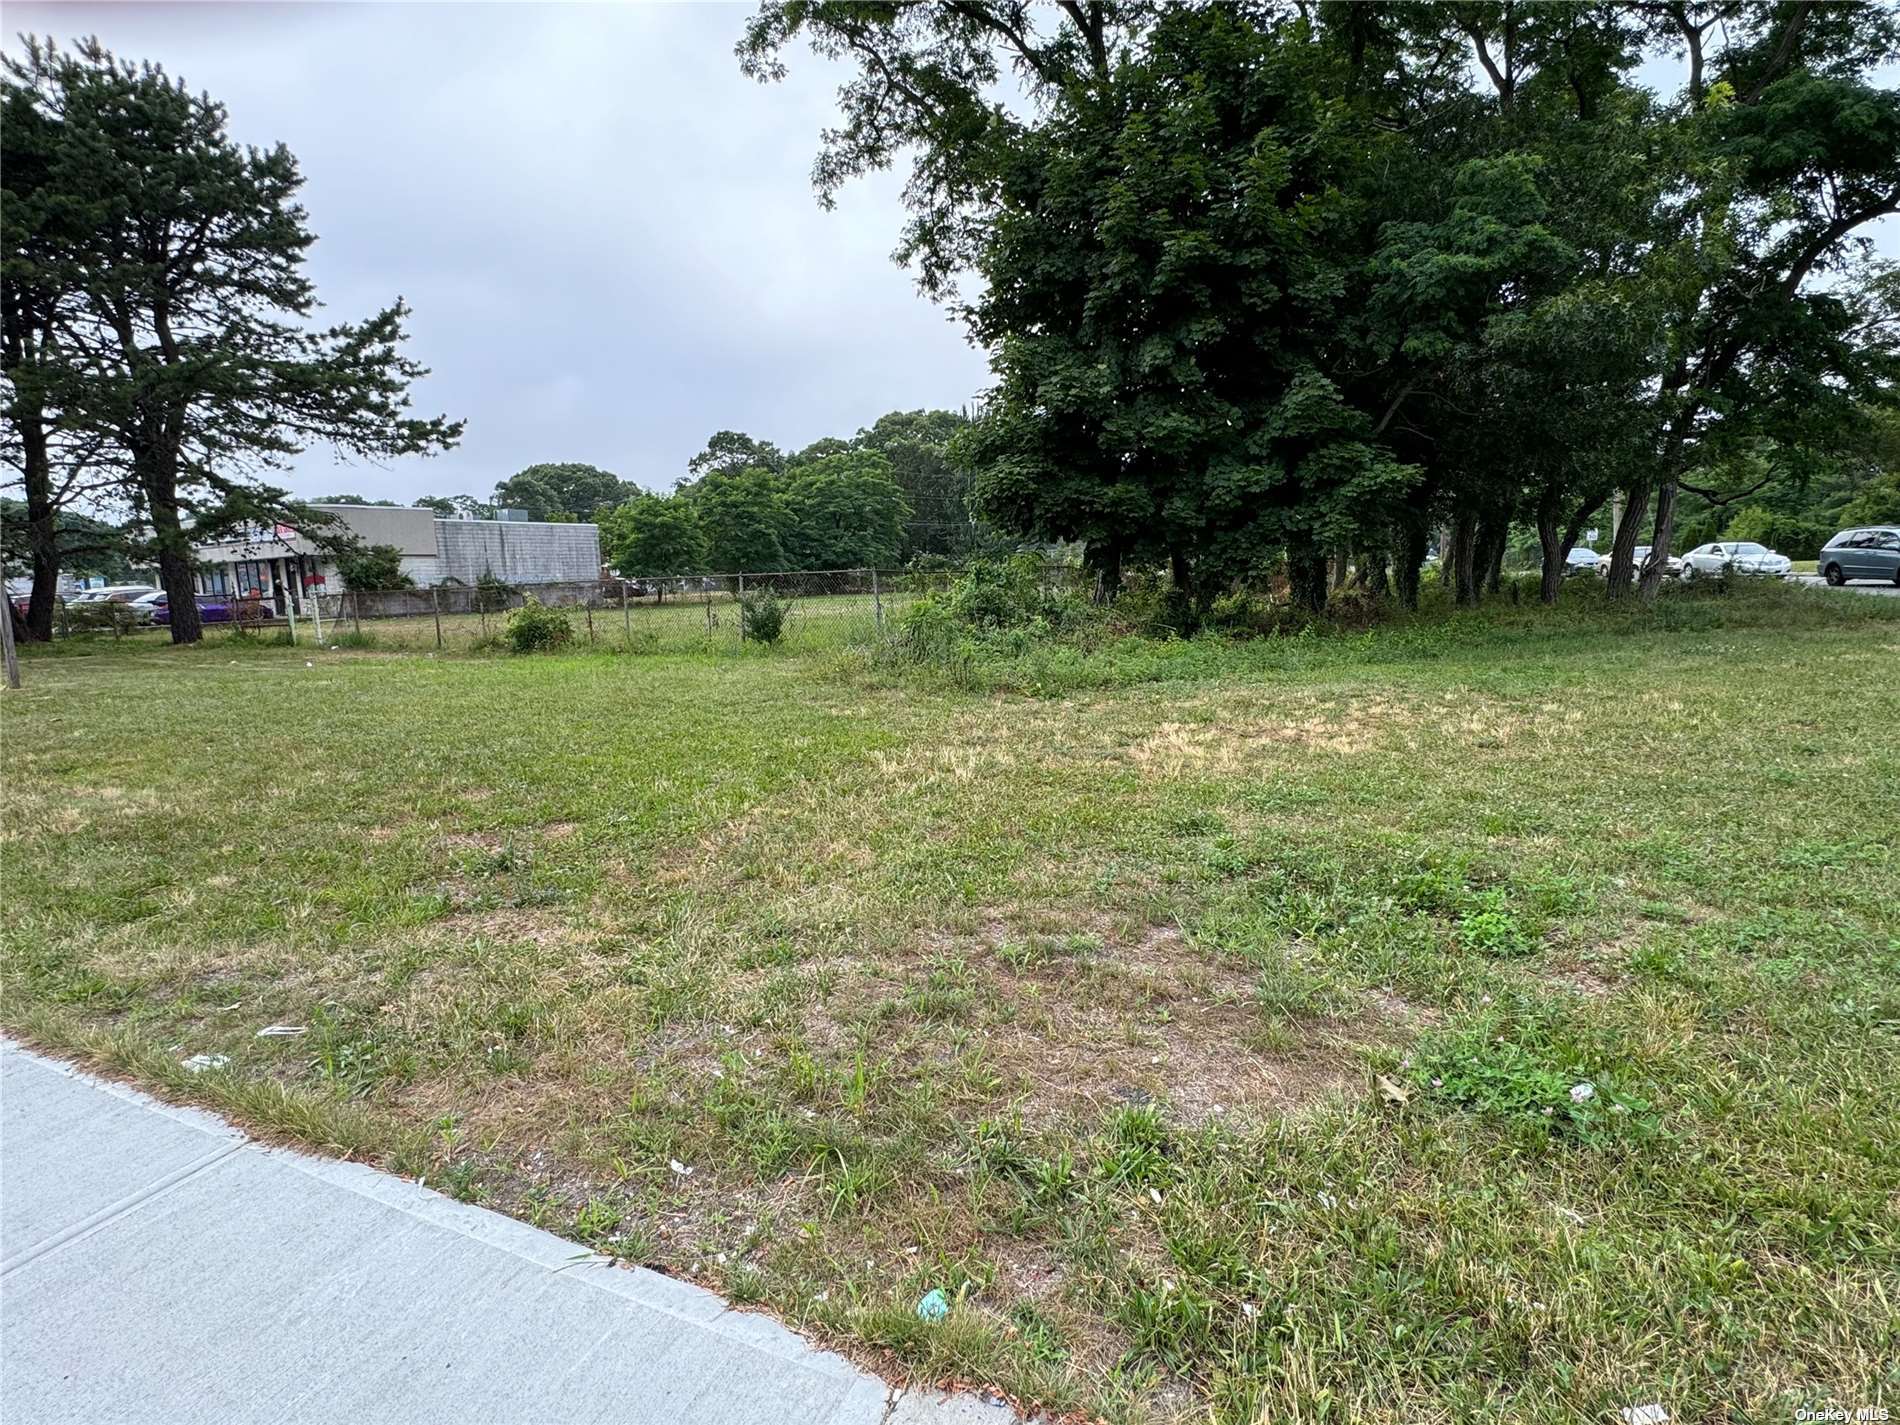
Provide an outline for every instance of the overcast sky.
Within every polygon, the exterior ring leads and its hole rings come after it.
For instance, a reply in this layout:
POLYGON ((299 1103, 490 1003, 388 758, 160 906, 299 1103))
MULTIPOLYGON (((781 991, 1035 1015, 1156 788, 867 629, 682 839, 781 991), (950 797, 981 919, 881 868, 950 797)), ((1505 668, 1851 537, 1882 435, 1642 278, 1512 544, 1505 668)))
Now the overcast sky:
MULTIPOLYGON (((287 481, 303 497, 348 491, 401 500, 425 494, 489 494, 497 481, 536 461, 587 461, 653 488, 669 488, 713 431, 732 427, 795 449, 825 435, 847 436, 889 410, 963 405, 987 382, 984 358, 889 258, 902 220, 899 173, 848 184, 834 212, 818 208, 808 180, 820 128, 830 121, 841 69, 796 50, 786 82, 764 87, 742 77, 732 51, 752 4, 537 5, 9 4, 0 20, 10 49, 18 32, 99 36, 122 57, 154 60, 225 103, 239 140, 286 143, 302 163, 315 246, 309 262, 329 320, 361 319, 399 294, 413 306, 411 351, 434 371, 415 391, 417 409, 468 420, 462 446, 446 455, 366 467, 313 449, 287 481)), ((1659 62, 1643 78, 1665 88, 1680 80, 1659 62)), ((1897 255, 1896 224, 1881 229, 1882 250, 1897 255)))
POLYGON ((7 5, 3 17, 9 50, 21 31, 70 38, 92 32, 123 57, 150 59, 226 104, 239 140, 286 143, 301 163, 315 245, 308 263, 330 320, 361 318, 400 294, 413 306, 410 349, 434 373, 415 390, 417 410, 468 419, 462 445, 442 457, 340 466, 323 450, 307 453, 287 483, 304 497, 347 491, 400 500, 433 493, 489 494, 497 481, 536 461, 587 461, 654 488, 669 488, 713 431, 732 427, 795 449, 827 434, 848 436, 889 410, 963 406, 986 382, 985 360, 889 257, 902 220, 898 174, 850 185, 833 212, 819 209, 808 179, 820 129, 830 118, 839 71, 801 53, 785 83, 763 87, 741 75, 732 51, 753 5, 7 5))

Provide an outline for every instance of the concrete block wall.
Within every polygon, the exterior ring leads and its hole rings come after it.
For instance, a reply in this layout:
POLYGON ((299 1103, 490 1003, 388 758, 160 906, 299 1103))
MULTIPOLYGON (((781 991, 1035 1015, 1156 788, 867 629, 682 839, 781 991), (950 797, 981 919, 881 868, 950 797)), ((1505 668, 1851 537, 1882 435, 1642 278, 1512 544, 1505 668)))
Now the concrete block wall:
POLYGON ((472 586, 487 572, 509 584, 594 580, 600 573, 599 529, 593 524, 543 523, 504 521, 435 521, 438 556, 432 582, 458 581, 472 586))

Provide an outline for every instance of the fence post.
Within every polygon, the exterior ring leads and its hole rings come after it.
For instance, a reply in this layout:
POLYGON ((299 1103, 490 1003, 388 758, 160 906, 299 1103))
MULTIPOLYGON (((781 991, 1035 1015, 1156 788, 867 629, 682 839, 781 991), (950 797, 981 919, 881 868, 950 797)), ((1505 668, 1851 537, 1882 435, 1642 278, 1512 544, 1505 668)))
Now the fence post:
POLYGON ((360 591, 351 591, 349 595, 351 607, 353 628, 356 634, 360 637, 361 633, 360 612, 360 591))
POLYGON ((442 650, 444 643, 437 587, 433 583, 430 587, 431 606, 434 623, 437 649, 442 650))
POLYGON ((584 609, 590 647, 595 643, 595 635, 594 622, 592 616, 592 597, 591 593, 585 597, 584 609))
POLYGON ((18 659, 13 630, 15 615, 12 594, 6 590, 2 566, 0 566, 0 597, 6 597, 7 603, 4 618, 4 623, 0 623, 0 654, 3 654, 6 683, 9 688, 18 690, 21 684, 18 659))
POLYGON ((884 621, 881 603, 881 597, 877 570, 873 567, 870 572, 874 602, 875 625, 879 634, 883 632, 884 621))
POLYGON ((737 577, 737 592, 735 598, 736 607, 734 613, 735 633, 742 644, 744 639, 744 608, 745 586, 744 574, 740 572, 737 577))
POLYGON ((712 610, 711 591, 702 589, 703 608, 705 612, 707 629, 709 638, 714 627, 714 616, 712 610))

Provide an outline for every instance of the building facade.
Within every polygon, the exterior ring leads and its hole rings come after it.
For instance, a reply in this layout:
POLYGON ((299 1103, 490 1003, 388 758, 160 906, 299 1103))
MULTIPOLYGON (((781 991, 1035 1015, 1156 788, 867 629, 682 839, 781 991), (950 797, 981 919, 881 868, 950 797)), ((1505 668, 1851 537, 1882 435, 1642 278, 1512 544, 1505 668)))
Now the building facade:
MULTIPOLYGON (((593 581, 601 576, 599 529, 593 524, 492 520, 444 520, 428 508, 323 504, 309 507, 339 522, 365 545, 388 545, 399 551, 401 570, 418 586, 474 586, 486 575, 513 585, 593 581)), ((243 538, 194 545, 198 591, 203 598, 256 597, 282 615, 287 610, 301 612, 306 595, 342 593, 344 587, 333 557, 292 526, 278 525, 272 530, 249 530, 243 538)))

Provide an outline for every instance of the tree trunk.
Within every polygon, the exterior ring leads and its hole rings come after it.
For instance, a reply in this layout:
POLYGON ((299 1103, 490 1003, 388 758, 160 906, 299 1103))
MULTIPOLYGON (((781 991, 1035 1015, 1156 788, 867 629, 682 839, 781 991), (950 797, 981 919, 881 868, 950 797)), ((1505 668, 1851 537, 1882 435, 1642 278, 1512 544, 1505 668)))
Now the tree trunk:
POLYGON ((1310 542, 1289 546, 1286 558, 1288 580, 1292 601, 1295 606, 1315 614, 1323 612, 1327 601, 1327 560, 1323 550, 1310 542))
POLYGON ((1450 530, 1449 547, 1444 558, 1453 576, 1455 604, 1459 607, 1475 607, 1478 602, 1478 587, 1476 563, 1477 521, 1470 512, 1461 512, 1455 516, 1450 530))
POLYGON ((194 566, 188 536, 180 520, 176 499, 167 472, 153 469, 143 482, 156 545, 160 583, 166 594, 171 641, 176 645, 202 641, 203 627, 194 587, 194 566))
POLYGON ((1429 543, 1427 528, 1423 520, 1419 519, 1408 524, 1401 535, 1399 553, 1394 573, 1397 592, 1402 605, 1410 610, 1416 611, 1419 605, 1421 573, 1429 543))
POLYGON ((1607 598, 1618 599, 1630 589, 1633 572, 1633 553, 1651 493, 1651 480, 1647 477, 1627 487, 1627 502, 1623 518, 1616 530, 1613 542, 1610 570, 1607 581, 1607 598))
POLYGON ((1477 572, 1481 577, 1484 592, 1495 595, 1500 591, 1502 562, 1508 542, 1508 521, 1481 521, 1477 545, 1477 572))
POLYGON ((1564 547, 1555 504, 1547 501, 1538 507, 1536 524, 1542 560, 1540 584, 1540 599, 1545 605, 1554 606, 1559 599, 1568 551, 1564 547))
POLYGON ((1121 590, 1123 573, 1123 556, 1119 546, 1107 544, 1091 544, 1085 549, 1084 566, 1094 570, 1097 576, 1096 589, 1091 597, 1098 602, 1113 602, 1121 590))
POLYGON ((1364 572, 1366 589, 1376 597, 1383 598, 1390 593, 1389 554, 1384 549, 1367 555, 1364 572))
POLYGON ((1663 481, 1658 493, 1651 552, 1641 573, 1640 594, 1645 602, 1653 602, 1658 595, 1671 548, 1678 486, 1674 477, 1663 481))
POLYGON ((1342 544, 1337 550, 1334 558, 1331 579, 1331 591, 1336 594, 1346 586, 1351 555, 1351 546, 1342 544))
POLYGON ((60 560, 56 506, 53 501, 49 451, 44 423, 34 416, 19 422, 23 483, 26 500, 26 527, 31 563, 31 589, 24 627, 27 640, 43 642, 50 641, 57 595, 60 560))

